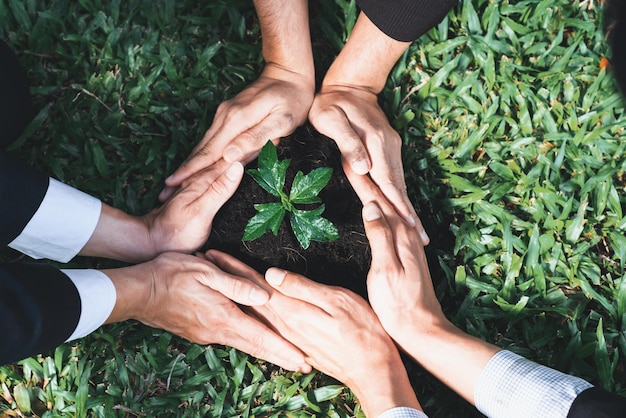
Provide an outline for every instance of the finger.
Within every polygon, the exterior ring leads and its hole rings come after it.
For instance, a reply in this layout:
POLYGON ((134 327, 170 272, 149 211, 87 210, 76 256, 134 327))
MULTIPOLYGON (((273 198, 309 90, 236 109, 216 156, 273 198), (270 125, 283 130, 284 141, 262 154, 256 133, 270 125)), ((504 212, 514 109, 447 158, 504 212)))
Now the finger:
POLYGON ((361 201, 364 205, 371 201, 379 201, 384 210, 387 200, 379 189, 369 176, 365 176, 355 173, 349 164, 343 164, 344 173, 361 201))
POLYGON ((187 159, 166 181, 167 185, 174 186, 179 184, 192 174, 223 157, 227 158, 227 162, 244 161, 245 156, 236 149, 229 149, 228 144, 244 132, 258 124, 267 117, 267 108, 263 106, 255 106, 250 103, 241 104, 234 98, 223 103, 219 106, 213 123, 200 142, 194 149, 187 159))
POLYGON ((405 189, 404 191, 395 186, 397 185, 389 182, 380 186, 381 191, 390 203, 392 203, 397 212, 402 215, 404 220, 417 231, 424 246, 431 242, 426 232, 407 195, 405 189), (395 202, 400 202, 400 205, 395 204, 395 202))
POLYGON ((374 271, 391 268, 395 268, 402 265, 395 251, 394 235, 381 210, 377 204, 373 201, 364 205, 362 213, 365 231, 371 248, 372 258, 371 268, 374 271))
POLYGON ((175 187, 180 185, 187 179, 197 172, 209 166, 219 159, 219 156, 211 152, 210 149, 204 145, 196 151, 192 151, 192 153, 181 165, 178 169, 165 180, 166 187, 175 187))
POLYGON ((371 162, 364 144, 361 138, 353 128, 347 116, 343 110, 339 108, 332 108, 313 113, 315 114, 311 121, 315 128, 321 133, 335 140, 344 160, 348 162, 355 173, 362 175, 367 174, 371 167, 371 162))
POLYGON ((178 188, 178 187, 169 186, 165 186, 158 196, 158 200, 162 203, 166 201, 175 193, 178 188))
POLYGON ((232 138, 241 132, 242 126, 235 120, 231 123, 225 123, 226 117, 218 110, 212 125, 199 143, 176 171, 165 180, 166 185, 171 187, 180 185, 184 181, 195 173, 219 160, 222 156, 224 148, 232 138))
POLYGON ((332 306, 328 303, 332 300, 331 295, 333 291, 333 287, 315 282, 303 276, 274 267, 267 270, 265 274, 266 281, 275 289, 284 295, 310 304, 318 307, 328 312, 332 311, 332 306))
POLYGON ((254 356, 268 361, 286 369, 306 373, 311 372, 311 366, 306 363, 304 354, 299 349, 277 334, 264 324, 240 311, 234 319, 237 324, 237 332, 229 335, 222 343, 233 347, 254 356))
POLYGON ((246 278, 265 288, 267 284, 262 275, 251 267, 234 257, 228 254, 215 250, 208 250, 205 254, 206 257, 222 270, 233 275, 246 278))
POLYGON ((233 140, 229 144, 224 151, 224 158, 227 162, 242 161, 250 161, 256 157, 263 146, 270 140, 276 145, 278 138, 286 136, 293 132, 293 118, 290 114, 282 112, 274 112, 265 117, 262 121, 241 133, 233 140))
POLYGON ((196 186, 202 183, 205 185, 204 190, 221 174, 225 171, 228 166, 224 160, 220 159, 203 170, 193 174, 188 178, 182 181, 180 185, 176 186, 166 186, 161 192, 159 196, 159 201, 164 202, 171 198, 175 194, 181 190, 189 187, 189 183, 196 186), (187 180, 187 186, 185 183, 187 180))
POLYGON ((204 209, 202 214, 199 215, 212 220, 221 207, 231 198, 237 189, 243 177, 244 169, 241 163, 237 162, 233 164, 216 179, 212 182, 208 188, 196 202, 204 209))
POLYGON ((207 270, 196 279, 204 285, 218 292, 237 303, 248 306, 259 306, 265 304, 269 299, 270 295, 262 286, 248 279, 225 272, 213 265, 210 261, 206 261, 207 270))

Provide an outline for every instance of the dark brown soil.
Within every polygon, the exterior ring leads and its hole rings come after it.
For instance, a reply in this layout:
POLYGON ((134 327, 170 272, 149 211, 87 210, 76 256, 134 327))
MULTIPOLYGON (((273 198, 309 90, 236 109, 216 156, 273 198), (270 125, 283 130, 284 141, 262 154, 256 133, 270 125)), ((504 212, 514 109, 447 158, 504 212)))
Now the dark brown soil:
MULTIPOLYGON (((248 220, 255 214, 254 204, 278 201, 261 187, 249 175, 245 175, 237 192, 224 206, 215 218, 207 246, 229 253, 261 272, 273 266, 296 272, 319 282, 346 287, 364 296, 366 292, 365 282, 371 261, 370 249, 364 230, 361 215, 361 204, 343 172, 339 150, 334 141, 306 126, 299 129, 289 137, 283 138, 277 148, 279 159, 290 159, 292 164, 288 167, 285 191, 290 190, 292 181, 298 170, 306 174, 318 167, 333 167, 333 174, 328 184, 319 194, 326 207, 323 216, 335 224, 341 236, 338 240, 326 243, 312 242, 307 250, 303 250, 292 231, 287 215, 284 220, 276 237, 270 232, 257 240, 243 242, 241 238, 248 220)), ((255 161, 246 168, 256 168, 255 161)), ((299 209, 309 209, 303 204, 299 209)))

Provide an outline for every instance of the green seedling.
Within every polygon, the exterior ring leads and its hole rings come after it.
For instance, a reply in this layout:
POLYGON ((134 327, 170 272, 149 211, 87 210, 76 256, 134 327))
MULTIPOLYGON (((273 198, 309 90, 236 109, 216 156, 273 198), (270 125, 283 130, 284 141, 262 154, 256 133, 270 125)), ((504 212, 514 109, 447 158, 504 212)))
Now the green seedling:
POLYGON ((276 235, 285 216, 288 211, 292 229, 303 249, 307 249, 312 241, 327 242, 339 239, 339 234, 335 226, 328 220, 321 216, 325 209, 324 203, 312 210, 302 210, 295 207, 296 204, 309 204, 322 203, 317 194, 326 186, 332 174, 333 168, 317 168, 305 175, 299 170, 294 179, 289 195, 285 194, 284 189, 286 172, 290 163, 290 159, 278 160, 276 148, 270 140, 262 149, 258 159, 258 168, 246 170, 248 174, 252 176, 259 185, 272 195, 280 199, 280 202, 253 205, 257 212, 247 223, 242 240, 249 241, 262 237, 266 232, 272 231, 276 235))

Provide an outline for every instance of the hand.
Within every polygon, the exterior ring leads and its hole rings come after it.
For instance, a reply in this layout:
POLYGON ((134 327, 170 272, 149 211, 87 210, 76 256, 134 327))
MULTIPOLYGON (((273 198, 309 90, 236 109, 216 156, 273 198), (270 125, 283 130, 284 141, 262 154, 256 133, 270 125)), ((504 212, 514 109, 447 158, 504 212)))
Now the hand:
POLYGON ((403 350, 441 381, 473 404, 475 388, 483 369, 499 348, 464 333, 445 318, 434 291, 422 243, 415 230, 406 225, 378 188, 369 178, 356 174, 347 166, 346 173, 364 205, 363 212, 364 225, 372 252, 372 263, 367 282, 369 300, 385 329, 398 345, 403 350))
POLYGON ((162 206, 142 217, 148 228, 149 239, 156 255, 166 251, 174 251, 188 253, 195 251, 207 241, 215 215, 223 205, 233 195, 240 183, 243 175, 243 166, 237 162, 230 164, 221 159, 210 167, 195 174, 183 182, 173 195, 162 206))
POLYGON ((354 172, 363 175, 369 173, 371 177, 398 212, 409 224, 416 227, 425 245, 430 241, 419 220, 407 195, 401 156, 401 140, 397 132, 392 128, 377 101, 377 96, 384 87, 389 71, 411 43, 394 40, 381 31, 364 13, 360 13, 349 39, 325 75, 321 88, 315 98, 309 114, 309 119, 318 131, 336 141, 344 159, 352 168, 354 172))
POLYGON ((246 163, 254 159, 265 143, 270 139, 276 144, 280 138, 289 134, 305 121, 313 99, 314 87, 311 80, 302 75, 273 64, 267 64, 259 79, 233 98, 222 103, 218 108, 210 128, 188 158, 166 181, 167 186, 160 195, 161 200, 167 199, 182 182, 197 171, 210 166, 222 158, 229 163, 240 161, 246 163))
POLYGON ((79 255, 104 257, 127 262, 141 262, 149 260, 166 251, 174 251, 190 253, 205 243, 208 238, 214 216, 221 207, 235 192, 243 175, 243 166, 239 163, 230 165, 221 159, 211 167, 195 174, 181 185, 174 195, 160 207, 141 217, 132 216, 103 203, 100 218, 92 235, 81 251, 79 255))
POLYGON ((350 165, 354 172, 364 176, 367 172, 389 200, 408 223, 417 228, 424 243, 428 243, 429 239, 423 228, 407 195, 401 155, 402 143, 398 133, 392 128, 378 103, 376 94, 361 88, 344 85, 326 86, 316 95, 308 117, 318 131, 325 135, 335 139, 345 161, 350 165))
MULTIPOLYGON (((354 293, 346 289, 319 284, 299 275, 272 268, 266 272, 266 280, 273 288, 269 302, 261 306, 256 306, 251 309, 281 335, 301 349, 305 354, 307 362, 319 370, 344 382, 353 390, 361 402, 367 415, 373 417, 392 407, 401 406, 420 408, 397 350, 366 301, 354 293)), ((265 282, 260 274, 231 256, 211 250, 208 254, 224 270, 236 275, 249 278, 260 284, 265 282)))
POLYGON ((346 166, 346 174, 364 205, 363 212, 364 227, 372 250, 372 262, 367 281, 368 294, 371 305, 389 335, 405 350, 416 341, 416 332, 426 332, 430 329, 438 327, 447 322, 435 294, 422 242, 415 229, 410 227, 400 218, 391 204, 385 197, 380 189, 366 176, 359 176, 346 166))
POLYGON ((103 271, 114 283, 117 295, 116 304, 106 323, 135 319, 147 325, 168 331, 199 344, 222 344, 231 346, 257 357, 262 358, 290 370, 307 370, 309 367, 300 351, 259 321, 243 312, 237 305, 256 306, 268 302, 269 294, 263 288, 243 278, 223 272, 206 259, 177 253, 165 253, 150 262, 129 267, 103 271))

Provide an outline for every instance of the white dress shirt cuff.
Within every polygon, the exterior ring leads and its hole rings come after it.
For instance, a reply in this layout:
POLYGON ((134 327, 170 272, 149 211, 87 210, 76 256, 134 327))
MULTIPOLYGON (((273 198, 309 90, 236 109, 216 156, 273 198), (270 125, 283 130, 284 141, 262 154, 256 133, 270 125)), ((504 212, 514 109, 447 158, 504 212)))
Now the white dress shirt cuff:
POLYGON ((428 418, 428 415, 417 409, 411 408, 404 406, 398 406, 400 407, 388 409, 384 412, 377 417, 379 418, 428 418))
POLYGON ((593 386, 584 380, 535 363, 509 351, 504 350, 495 354, 490 360, 481 374, 475 390, 474 398, 477 409, 482 413, 489 417, 517 418, 528 417, 548 417, 553 418, 566 417, 575 398, 583 391, 593 386))
POLYGON ((101 202, 97 199, 69 186, 51 178, 47 192, 40 206, 20 235, 9 244, 10 247, 36 259, 45 258, 65 263, 69 261, 79 253, 94 232, 101 213, 101 202))
POLYGON ((387 410, 377 417, 380 418, 428 418, 425 413, 416 409, 407 407, 397 407, 387 410))
POLYGON ((86 336, 100 327, 110 315, 116 303, 116 292, 115 287, 110 278, 103 273, 97 270, 78 270, 69 269, 61 271, 67 275, 77 288, 81 302, 81 312, 79 322, 73 334, 65 341, 69 341, 86 336))

